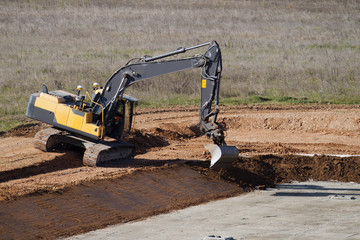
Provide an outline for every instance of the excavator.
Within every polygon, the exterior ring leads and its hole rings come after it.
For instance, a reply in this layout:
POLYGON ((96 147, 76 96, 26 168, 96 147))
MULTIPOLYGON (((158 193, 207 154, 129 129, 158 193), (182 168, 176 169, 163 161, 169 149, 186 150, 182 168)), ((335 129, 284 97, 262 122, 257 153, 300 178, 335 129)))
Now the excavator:
POLYGON ((48 91, 47 85, 43 84, 42 91, 31 95, 27 107, 26 116, 52 126, 37 133, 34 138, 34 147, 43 151, 52 151, 62 145, 70 145, 84 148, 83 164, 90 166, 100 166, 108 162, 134 158, 136 151, 136 146, 122 140, 122 137, 130 132, 132 125, 137 99, 124 93, 126 89, 135 83, 151 78, 192 68, 201 68, 201 94, 200 117, 200 130, 214 142, 204 146, 211 154, 210 168, 221 168, 230 166, 238 157, 237 147, 226 145, 223 125, 217 122, 222 63, 220 48, 216 40, 187 48, 181 47, 174 51, 156 56, 146 56, 132 59, 112 75, 102 88, 98 83, 93 83, 94 91, 91 95, 87 92, 83 95, 81 94, 82 86, 77 86, 77 93, 73 94, 62 90, 48 91), (204 54, 197 54, 192 57, 177 59, 169 58, 204 46, 209 46, 204 54))

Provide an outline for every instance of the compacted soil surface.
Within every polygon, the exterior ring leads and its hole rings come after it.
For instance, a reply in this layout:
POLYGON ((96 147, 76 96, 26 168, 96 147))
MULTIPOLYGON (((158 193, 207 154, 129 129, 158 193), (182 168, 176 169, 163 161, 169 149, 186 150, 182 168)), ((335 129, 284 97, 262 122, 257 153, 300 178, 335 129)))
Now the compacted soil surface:
POLYGON ((138 109, 132 133, 126 139, 137 146, 137 155, 135 159, 106 165, 102 167, 87 167, 82 165, 82 150, 74 148, 55 152, 42 152, 33 147, 33 137, 37 131, 49 126, 38 123, 28 124, 0 135, 0 235, 2 239, 26 239, 43 238, 50 239, 68 236, 104 227, 111 224, 137 220, 189 206, 227 197, 292 181, 320 180, 325 181, 334 180, 348 182, 360 182, 360 123, 360 106, 306 105, 242 105, 244 106, 221 107, 218 121, 226 125, 226 138, 227 144, 236 146, 241 154, 231 167, 217 170, 209 169, 210 155, 204 149, 204 145, 212 142, 200 133, 198 125, 199 113, 198 107, 181 107, 157 109, 138 109))

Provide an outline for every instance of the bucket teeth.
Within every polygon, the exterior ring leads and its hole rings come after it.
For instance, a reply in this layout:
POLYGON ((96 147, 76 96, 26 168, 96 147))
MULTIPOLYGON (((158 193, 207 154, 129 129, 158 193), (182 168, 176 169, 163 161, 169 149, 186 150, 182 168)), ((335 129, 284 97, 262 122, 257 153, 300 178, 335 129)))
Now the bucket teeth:
POLYGON ((209 144, 205 145, 205 147, 210 153, 212 157, 211 160, 210 168, 216 169, 219 168, 226 168, 231 166, 238 158, 238 153, 239 155, 238 149, 234 146, 230 146, 226 145, 222 146, 213 144, 209 144))

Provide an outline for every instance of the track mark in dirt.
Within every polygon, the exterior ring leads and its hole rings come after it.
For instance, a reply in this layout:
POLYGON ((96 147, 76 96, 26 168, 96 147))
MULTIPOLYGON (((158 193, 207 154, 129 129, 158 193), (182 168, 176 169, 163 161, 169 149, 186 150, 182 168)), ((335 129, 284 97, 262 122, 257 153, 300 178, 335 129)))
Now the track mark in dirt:
POLYGON ((132 174, 119 178, 94 182, 70 187, 64 190, 48 194, 31 196, 8 202, 2 202, 0 206, 0 231, 4 239, 32 239, 37 238, 54 239, 61 236, 67 236, 103 227, 107 225, 139 219, 161 213, 216 199, 237 195, 244 191, 233 184, 200 174, 185 165, 175 165, 170 167, 154 169, 147 171, 137 171, 132 174))
POLYGON ((0 172, 0 183, 12 180, 29 177, 41 174, 53 172, 71 168, 81 167, 83 166, 82 159, 82 152, 68 151, 66 153, 60 156, 56 156, 54 159, 46 161, 29 166, 24 167, 0 172))

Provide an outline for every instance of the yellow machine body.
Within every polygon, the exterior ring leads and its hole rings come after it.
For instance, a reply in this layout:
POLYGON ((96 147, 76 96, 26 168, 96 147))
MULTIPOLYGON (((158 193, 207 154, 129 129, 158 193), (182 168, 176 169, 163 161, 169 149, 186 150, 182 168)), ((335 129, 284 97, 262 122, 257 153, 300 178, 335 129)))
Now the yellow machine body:
POLYGON ((33 94, 28 106, 27 113, 33 118, 38 120, 52 125, 56 127, 86 136, 92 139, 97 140, 101 139, 103 135, 103 127, 92 123, 93 116, 93 112, 87 112, 77 108, 74 104, 75 96, 69 93, 62 91, 57 91, 58 95, 53 94, 49 94, 42 92, 37 94, 33 94), (62 98, 62 95, 67 96, 62 98))

